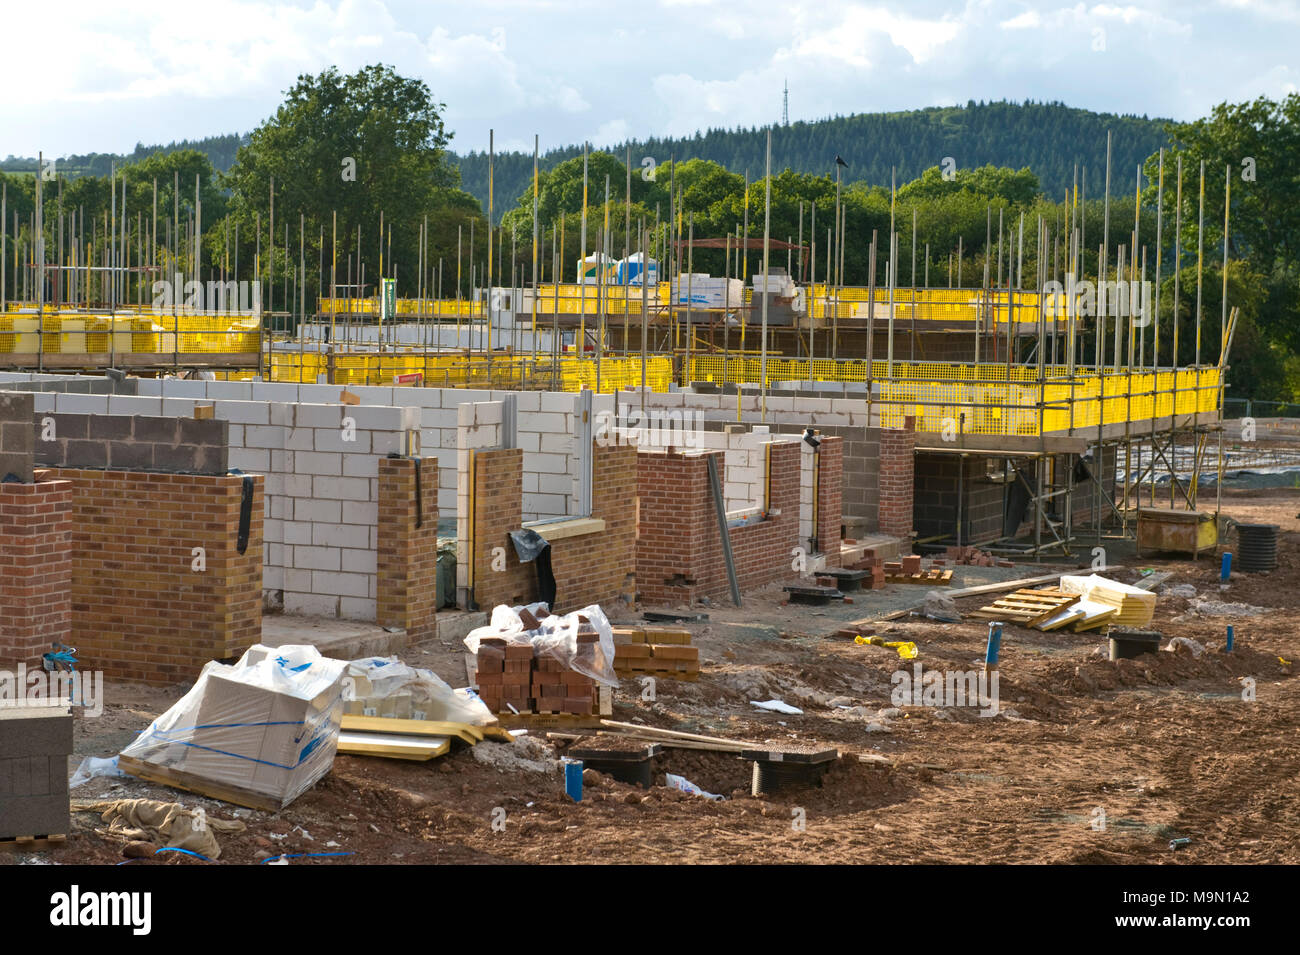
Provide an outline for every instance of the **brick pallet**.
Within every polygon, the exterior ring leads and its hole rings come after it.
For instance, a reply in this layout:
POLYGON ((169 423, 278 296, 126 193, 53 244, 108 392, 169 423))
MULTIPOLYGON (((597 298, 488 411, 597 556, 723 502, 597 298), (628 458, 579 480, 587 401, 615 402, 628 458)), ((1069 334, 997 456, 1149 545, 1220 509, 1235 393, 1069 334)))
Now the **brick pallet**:
MULTIPOLYGON (((597 686, 591 677, 567 668, 556 658, 536 651, 530 644, 508 644, 504 638, 485 638, 480 645, 476 658, 476 681, 480 697, 492 712, 500 715, 540 714, 585 716, 592 714, 598 701, 597 686)), ((579 631, 579 645, 598 642, 594 630, 589 633, 579 631)))
POLYGON ((614 629, 616 648, 614 664, 616 673, 622 677, 647 676, 688 681, 699 680, 699 649, 689 645, 692 635, 686 630, 671 628, 650 627, 640 628, 620 627, 614 629))

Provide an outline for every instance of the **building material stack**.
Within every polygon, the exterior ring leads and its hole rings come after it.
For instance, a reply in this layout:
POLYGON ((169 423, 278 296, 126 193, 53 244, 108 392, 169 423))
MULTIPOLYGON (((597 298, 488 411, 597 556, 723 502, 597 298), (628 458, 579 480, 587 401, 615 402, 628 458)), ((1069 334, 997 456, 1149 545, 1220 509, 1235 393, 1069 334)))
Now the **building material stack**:
MULTIPOLYGON (((567 667, 560 659, 526 644, 510 644, 503 638, 483 638, 476 656, 476 680, 480 697, 493 713, 535 713, 584 715, 593 713, 598 696, 595 681, 589 676, 567 667)), ((598 642, 594 630, 590 634, 579 632, 578 644, 598 642)))
POLYGON ((692 635, 687 630, 657 627, 639 628, 616 626, 613 630, 615 642, 615 669, 620 677, 645 675, 696 682, 699 676, 699 649, 690 645, 692 635))

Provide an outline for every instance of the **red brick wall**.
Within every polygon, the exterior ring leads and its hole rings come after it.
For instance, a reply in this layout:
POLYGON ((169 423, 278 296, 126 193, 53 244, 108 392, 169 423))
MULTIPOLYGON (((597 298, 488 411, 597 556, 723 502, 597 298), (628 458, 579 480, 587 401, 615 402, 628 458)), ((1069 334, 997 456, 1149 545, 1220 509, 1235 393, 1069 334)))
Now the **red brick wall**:
POLYGON ((417 528, 416 461, 408 458, 380 458, 378 493, 377 622, 380 626, 405 628, 412 643, 436 636, 437 510, 438 470, 436 458, 420 461, 420 524, 417 528))
MULTIPOLYGON (((651 602, 676 602, 729 594, 729 584, 716 515, 707 475, 707 457, 715 457, 720 477, 723 473, 723 451, 684 455, 646 450, 638 456, 638 498, 637 583, 642 599, 651 602)), ((792 575, 792 551, 798 544, 800 446, 796 441, 766 444, 768 456, 768 518, 758 523, 731 528, 730 537, 738 581, 743 592, 792 575)), ((834 511, 838 534, 839 507, 834 511)))
POLYGON ((206 662, 235 656, 261 638, 263 477, 255 476, 248 546, 242 556, 236 548, 243 477, 68 469, 54 469, 49 473, 72 483, 72 640, 84 668, 101 670, 120 679, 156 683, 192 681, 206 662), (205 548, 206 569, 199 573, 192 569, 194 547, 205 548))
POLYGON ((71 591, 72 569, 72 484, 65 480, 45 480, 32 484, 0 483, 0 666, 11 669, 24 662, 31 668, 40 668, 42 655, 56 642, 72 645, 72 608, 71 591))
MULTIPOLYGON (((634 502, 637 480, 635 446, 593 447, 592 517, 606 521, 604 531, 552 541, 551 560, 556 583, 556 611, 563 613, 594 603, 609 604, 633 590, 636 553, 634 502)), ((516 448, 474 452, 473 563, 474 597, 479 609, 489 611, 499 603, 520 604, 537 600, 536 572, 534 563, 520 564, 507 534, 522 527, 522 451, 516 448), (496 547, 504 548, 504 570, 493 570, 493 552, 496 547)))
POLYGON ((822 436, 818 454, 817 497, 817 513, 816 532, 820 549, 825 556, 825 566, 830 567, 840 567, 840 549, 842 510, 843 466, 843 440, 840 436, 822 436))
POLYGON ((880 533, 907 539, 912 535, 914 480, 914 454, 916 437, 913 418, 907 416, 903 429, 880 429, 879 510, 878 526, 880 533))

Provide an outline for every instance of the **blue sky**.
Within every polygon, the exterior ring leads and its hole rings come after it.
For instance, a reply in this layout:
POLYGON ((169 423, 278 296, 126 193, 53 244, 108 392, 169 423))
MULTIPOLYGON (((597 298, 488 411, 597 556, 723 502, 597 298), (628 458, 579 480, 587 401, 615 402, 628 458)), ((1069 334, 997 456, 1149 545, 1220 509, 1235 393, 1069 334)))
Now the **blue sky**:
POLYGON ((1058 100, 1084 108, 1191 119, 1217 104, 1300 89, 1300 0, 1193 0, 1084 4, 991 0, 858 3, 678 0, 608 3, 496 0, 450 3, 407 0, 321 0, 297 3, 215 0, 190 5, 168 0, 133 0, 127 5, 61 0, 55 14, 40 4, 11 5, 6 12, 6 74, 39 80, 10 84, 0 102, 0 156, 130 150, 135 145, 251 129, 272 113, 296 75, 335 65, 347 71, 378 60, 425 80, 443 103, 455 150, 486 149, 489 128, 495 128, 498 147, 530 149, 536 132, 544 148, 588 140, 598 145, 651 135, 683 135, 708 126, 762 125, 780 118, 782 84, 789 80, 791 120, 959 103, 973 99, 1058 100), (54 46, 25 42, 28 35, 59 41, 54 46))

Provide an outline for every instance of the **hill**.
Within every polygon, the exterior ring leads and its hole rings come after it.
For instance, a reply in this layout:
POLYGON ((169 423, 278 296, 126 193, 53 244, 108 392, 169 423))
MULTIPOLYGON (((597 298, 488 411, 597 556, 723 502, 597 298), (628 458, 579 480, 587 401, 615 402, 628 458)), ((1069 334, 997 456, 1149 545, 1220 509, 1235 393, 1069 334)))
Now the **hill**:
MULTIPOLYGON (((988 165, 1032 169, 1048 196, 1059 199, 1073 180, 1075 163, 1087 168, 1086 193, 1093 197, 1103 190, 1107 129, 1112 132, 1112 193, 1127 194, 1136 166, 1168 142, 1163 119, 1095 112, 1054 103, 971 102, 963 107, 938 107, 894 113, 866 113, 773 127, 773 171, 789 168, 796 172, 833 173, 836 154, 849 163, 843 181, 862 181, 888 187, 892 165, 901 183, 916 177, 951 156, 960 169, 988 165)), ((643 157, 712 160, 735 172, 761 178, 764 166, 767 128, 745 129, 711 129, 688 138, 670 139, 653 138, 618 144, 593 144, 621 158, 629 147, 635 170, 643 157)), ((527 188, 532 172, 532 154, 503 152, 494 158, 495 209, 507 210, 527 188)), ((474 151, 457 157, 464 189, 487 204, 487 153, 474 151)), ((580 144, 547 151, 540 160, 544 169, 582 153, 580 144)))

